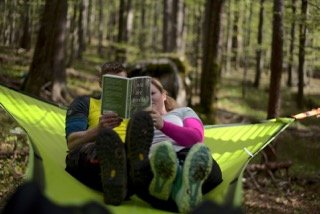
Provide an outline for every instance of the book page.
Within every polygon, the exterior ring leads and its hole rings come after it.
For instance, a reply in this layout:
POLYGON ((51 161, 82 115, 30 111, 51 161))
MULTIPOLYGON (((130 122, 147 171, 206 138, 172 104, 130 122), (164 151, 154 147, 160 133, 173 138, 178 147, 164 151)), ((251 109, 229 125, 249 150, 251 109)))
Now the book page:
POLYGON ((127 101, 126 97, 128 96, 127 93, 128 79, 126 78, 113 75, 105 75, 103 76, 102 85, 102 100, 101 113, 104 113, 108 111, 113 111, 117 113, 120 117, 125 118, 127 117, 126 113, 127 105, 127 101))
POLYGON ((145 110, 149 108, 151 109, 151 77, 147 77, 146 76, 142 77, 135 77, 130 79, 131 97, 131 99, 129 108, 129 116, 132 116, 135 112, 145 110))

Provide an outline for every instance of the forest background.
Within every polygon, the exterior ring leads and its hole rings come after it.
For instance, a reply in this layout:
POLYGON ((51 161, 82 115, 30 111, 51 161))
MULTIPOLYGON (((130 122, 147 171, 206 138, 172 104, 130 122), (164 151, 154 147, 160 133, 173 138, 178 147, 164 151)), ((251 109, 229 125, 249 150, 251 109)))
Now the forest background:
MULTIPOLYGON (((187 105, 194 107, 206 124, 218 123, 255 122, 268 118, 286 116, 320 107, 320 63, 319 59, 320 41, 320 0, 242 0, 166 0, 160 1, 141 0, 0 0, 0 83, 66 106, 74 97, 81 94, 95 93, 99 88, 96 74, 99 66, 106 61, 120 61, 131 67, 147 63, 159 63, 163 58, 169 64, 177 69, 185 91, 187 105)), ((263 153, 262 164, 259 157, 249 165, 244 182, 246 190, 244 208, 249 213, 290 213, 294 211, 312 213, 320 208, 320 170, 320 150, 319 119, 314 117, 297 122, 277 138, 272 147, 268 147, 263 153), (275 164, 273 170, 268 170, 267 163, 275 164)), ((17 126, 1 111, 1 171, 0 196, 4 202, 6 197, 16 186, 23 173, 26 153, 23 140, 13 137, 11 130, 17 126)))

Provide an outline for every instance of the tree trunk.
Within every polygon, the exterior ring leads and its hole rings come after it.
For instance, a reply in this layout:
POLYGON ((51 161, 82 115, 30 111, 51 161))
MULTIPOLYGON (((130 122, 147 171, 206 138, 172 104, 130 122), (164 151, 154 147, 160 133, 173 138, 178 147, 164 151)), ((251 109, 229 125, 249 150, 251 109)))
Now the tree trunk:
MULTIPOLYGON (((91 44, 92 38, 92 26, 94 26, 93 20, 93 16, 94 14, 92 12, 94 7, 93 6, 92 0, 88 0, 87 18, 86 22, 87 30, 86 28, 86 33, 87 43, 90 44, 91 44)), ((101 9, 103 9, 102 7, 101 9)))
POLYGON ((144 0, 140 0, 140 4, 139 4, 141 11, 140 23, 141 29, 139 33, 139 39, 138 43, 140 51, 143 58, 145 55, 144 51, 145 53, 146 43, 145 45, 146 37, 146 10, 144 2, 144 0))
POLYGON ((216 103, 215 99, 217 95, 217 85, 219 76, 220 68, 218 61, 218 53, 219 49, 218 47, 219 43, 220 27, 220 23, 222 11, 224 0, 206 0, 205 10, 204 31, 203 48, 202 71, 201 78, 201 82, 200 103, 203 108, 203 112, 212 116, 213 111, 215 103, 216 103))
POLYGON ((120 44, 120 47, 117 47, 116 54, 116 60, 122 62, 126 61, 126 49, 124 46, 128 39, 128 12, 130 12, 131 8, 131 1, 129 0, 121 0, 120 2, 119 13, 118 40, 118 44, 120 44))
POLYGON ((78 39, 79 49, 78 47, 77 57, 78 59, 82 59, 82 54, 86 49, 86 41, 87 33, 86 35, 87 29, 87 24, 88 6, 88 0, 80 0, 79 14, 78 27, 78 39))
POLYGON ((173 3, 172 5, 172 0, 163 0, 163 39, 162 44, 163 42, 163 52, 169 52, 171 51, 172 39, 173 41, 172 34, 173 25, 172 20, 172 9, 173 3))
POLYGON ((110 3, 110 7, 107 12, 108 18, 107 26, 106 28, 108 29, 106 33, 106 40, 109 42, 114 43, 112 42, 117 42, 118 36, 119 23, 117 22, 119 19, 119 13, 113 9, 115 6, 115 2, 111 1, 110 3))
POLYGON ((201 67, 200 60, 199 60, 201 57, 201 49, 202 39, 201 41, 202 35, 202 28, 200 24, 194 24, 199 22, 200 19, 202 23, 203 17, 203 10, 200 5, 196 5, 194 12, 193 23, 195 37, 193 42, 194 56, 195 75, 194 79, 194 93, 195 95, 199 95, 200 91, 200 80, 201 80, 199 68, 201 67))
POLYGON ((22 18, 23 16, 23 31, 22 36, 20 42, 20 48, 24 49, 28 51, 30 50, 31 46, 31 39, 30 22, 30 17, 29 4, 29 0, 24 0, 24 12, 22 18))
POLYGON ((9 36, 7 45, 11 45, 15 44, 17 39, 16 39, 18 34, 17 33, 17 27, 16 18, 17 16, 15 8, 17 8, 17 2, 16 0, 12 0, 9 5, 8 22, 9 20, 8 36, 9 36))
POLYGON ((126 9, 126 23, 125 34, 124 41, 125 43, 129 43, 130 35, 132 34, 133 22, 134 17, 134 13, 132 5, 132 0, 127 0, 126 9))
MULTIPOLYGON (((273 21, 272 42, 271 65, 271 73, 269 89, 269 93, 268 112, 267 117, 268 119, 277 117, 279 114, 281 98, 280 96, 281 88, 281 80, 283 57, 283 20, 282 22, 283 16, 283 0, 274 0, 273 11, 273 21)), ((267 162, 276 160, 276 150, 271 143, 264 151, 266 152, 267 162)))
MULTIPOLYGON (((245 21, 244 26, 246 26, 245 30, 244 39, 245 40, 243 44, 244 44, 243 51, 244 49, 243 63, 244 61, 243 75, 242 94, 243 99, 246 95, 247 79, 248 61, 250 61, 249 52, 250 42, 251 28, 251 24, 253 9, 253 5, 251 1, 249 1, 249 14, 247 19, 245 15, 245 21)), ((245 7, 245 11, 247 11, 246 9, 245 7)))
POLYGON ((100 56, 103 56, 103 33, 104 25, 103 18, 104 20, 103 16, 104 18, 103 10, 104 6, 103 8, 104 3, 103 5, 103 0, 98 0, 99 11, 98 20, 98 49, 97 51, 100 56))
POLYGON ((58 93, 61 93, 66 81, 65 70, 65 33, 67 13, 67 9, 68 5, 66 0, 46 0, 45 5, 44 12, 42 16, 41 24, 35 49, 29 73, 23 85, 23 90, 34 95, 39 96, 45 86, 51 85, 53 91, 52 96, 54 100, 60 99, 58 93))
POLYGON ((187 31, 187 25, 185 21, 186 20, 187 12, 188 12, 187 9, 186 5, 182 0, 180 3, 180 7, 181 9, 178 15, 178 20, 179 26, 178 30, 179 34, 179 39, 177 42, 178 52, 182 53, 184 54, 186 49, 186 45, 187 31))
POLYGON ((301 9, 301 16, 302 18, 300 22, 299 33, 299 57, 298 76, 298 89, 297 100, 297 104, 300 109, 303 107, 304 103, 303 104, 304 92, 304 73, 305 53, 305 48, 307 29, 306 23, 307 19, 307 11, 308 1, 306 0, 302 0, 301 9))
POLYGON ((185 17, 185 11, 184 2, 181 0, 176 0, 171 3, 173 3, 172 20, 173 25, 172 26, 172 38, 174 38, 170 41, 172 42, 170 49, 171 52, 176 51, 183 53, 184 51, 183 37, 185 29, 184 21, 185 17))
POLYGON ((291 22, 291 26, 290 37, 291 37, 289 51, 288 73, 287 86, 290 87, 292 86, 292 69, 294 60, 293 58, 294 54, 294 50, 295 34, 295 23, 296 17, 295 19, 296 11, 296 0, 292 0, 291 8, 292 10, 291 22))
POLYGON ((238 64, 238 50, 239 46, 238 42, 239 26, 239 19, 240 15, 239 8, 239 4, 241 4, 239 1, 235 0, 234 20, 233 21, 232 39, 232 57, 231 59, 233 63, 235 69, 237 70, 238 64))
POLYGON ((156 51, 162 50, 164 46, 164 37, 162 37, 162 44, 163 45, 158 45, 159 43, 161 44, 161 40, 159 38, 159 32, 160 34, 159 25, 159 19, 160 13, 158 8, 160 7, 160 1, 154 1, 153 18, 152 36, 152 40, 151 38, 152 44, 152 49, 156 51))
POLYGON ((70 39, 68 59, 67 63, 67 67, 71 67, 73 64, 75 58, 76 52, 77 42, 77 28, 76 28, 78 9, 78 0, 73 3, 73 13, 72 17, 70 21, 70 34, 69 39, 70 39))
POLYGON ((260 4, 259 21, 258 30, 257 43, 256 58, 256 70, 254 83, 254 87, 259 88, 260 84, 261 75, 262 69, 262 48, 263 32, 264 14, 264 1, 266 0, 260 0, 260 4))
POLYGON ((228 0, 228 6, 226 14, 227 18, 226 18, 227 20, 225 28, 226 33, 225 38, 224 59, 223 57, 224 68, 224 72, 225 74, 229 74, 231 70, 231 59, 230 54, 231 56, 232 41, 232 37, 230 36, 232 33, 232 22, 231 15, 232 5, 232 1, 230 0, 228 0))
POLYGON ((24 10, 23 20, 22 18, 23 25, 22 30, 23 28, 22 35, 20 41, 20 48, 22 48, 28 51, 30 50, 31 46, 31 39, 30 22, 30 17, 29 4, 29 0, 24 0, 24 10))

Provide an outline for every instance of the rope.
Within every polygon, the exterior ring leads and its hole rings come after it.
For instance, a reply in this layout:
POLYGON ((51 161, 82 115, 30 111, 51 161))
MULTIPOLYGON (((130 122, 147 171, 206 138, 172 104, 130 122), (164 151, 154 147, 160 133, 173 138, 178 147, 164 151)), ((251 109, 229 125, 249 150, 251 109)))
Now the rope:
POLYGON ((292 115, 293 118, 298 119, 303 119, 307 117, 315 116, 320 117, 320 108, 316 108, 318 109, 312 109, 312 110, 301 113, 294 115, 292 115))

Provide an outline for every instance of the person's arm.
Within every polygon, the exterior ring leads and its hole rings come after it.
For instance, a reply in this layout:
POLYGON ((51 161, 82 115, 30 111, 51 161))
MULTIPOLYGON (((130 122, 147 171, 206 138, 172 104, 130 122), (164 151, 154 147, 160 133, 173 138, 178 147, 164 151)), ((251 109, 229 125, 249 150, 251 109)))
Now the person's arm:
POLYGON ((198 119, 194 118, 187 118, 183 120, 183 127, 174 124, 166 121, 163 121, 163 126, 160 130, 165 134, 174 140, 179 144, 186 147, 190 147, 195 144, 198 143, 202 142, 204 137, 204 129, 202 124, 198 119))
POLYGON ((90 129, 85 129, 84 127, 85 121, 84 123, 85 118, 75 119, 73 121, 69 121, 69 123, 67 123, 67 145, 69 150, 72 150, 78 146, 85 143, 90 142, 94 142, 99 132, 102 128, 108 128, 112 129, 120 125, 122 121, 122 119, 114 112, 109 112, 105 114, 100 116, 98 126, 90 129))
POLYGON ((82 131, 73 132, 68 135, 67 138, 67 144, 69 151, 71 151, 78 146, 85 143, 90 142, 94 142, 99 131, 99 128, 97 127, 94 128, 82 131))

